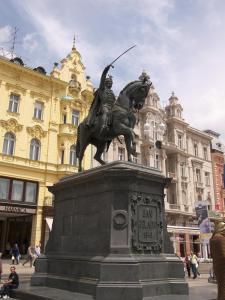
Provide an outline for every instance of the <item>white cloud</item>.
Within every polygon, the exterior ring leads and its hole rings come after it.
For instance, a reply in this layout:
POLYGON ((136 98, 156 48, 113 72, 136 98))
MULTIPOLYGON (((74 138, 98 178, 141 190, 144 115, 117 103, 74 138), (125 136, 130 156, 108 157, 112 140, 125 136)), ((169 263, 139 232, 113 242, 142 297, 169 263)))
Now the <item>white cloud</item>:
POLYGON ((36 33, 28 33, 30 34, 26 34, 23 39, 23 48, 27 51, 32 52, 37 49, 39 45, 38 38, 38 34, 36 33))
POLYGON ((12 38, 12 27, 8 25, 7 25, 3 27, 0 27, 0 46, 2 43, 6 43, 9 42, 12 38))
MULTIPOLYGON (((53 63, 55 59, 62 59, 71 50, 73 34, 77 36, 76 46, 81 54, 88 73, 97 86, 102 68, 131 45, 138 44, 136 48, 123 57, 117 62, 113 71, 115 85, 115 89, 119 89, 128 81, 138 77, 142 69, 146 69, 150 74, 157 91, 163 102, 168 99, 172 90, 178 95, 184 108, 184 116, 190 124, 203 129, 210 126, 212 130, 217 130, 225 135, 225 130, 222 124, 224 117, 224 107, 225 87, 223 82, 225 77, 225 63, 224 59, 225 47, 225 41, 223 37, 223 33, 225 26, 225 2, 218 0, 213 1, 197 0, 178 1, 172 0, 112 0, 107 3, 103 0, 96 0, 76 1, 76 11, 74 7, 74 1, 68 0, 57 2, 50 0, 42 1, 24 0, 19 2, 14 1, 15 5, 20 7, 22 16, 25 12, 27 17, 43 40, 43 48, 53 63)), ((25 38, 30 44, 31 48, 35 46, 35 36, 25 38)))

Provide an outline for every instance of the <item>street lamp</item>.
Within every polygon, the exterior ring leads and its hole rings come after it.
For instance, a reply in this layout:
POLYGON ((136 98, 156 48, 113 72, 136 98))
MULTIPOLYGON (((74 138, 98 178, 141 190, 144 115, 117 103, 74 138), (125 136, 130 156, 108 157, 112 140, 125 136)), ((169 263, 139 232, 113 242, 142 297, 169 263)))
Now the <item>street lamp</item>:
POLYGON ((166 125, 163 121, 162 117, 159 115, 155 115, 150 112, 148 112, 146 117, 146 121, 144 125, 144 134, 147 139, 153 141, 155 147, 160 149, 162 144, 164 134, 165 134, 166 129, 166 125))

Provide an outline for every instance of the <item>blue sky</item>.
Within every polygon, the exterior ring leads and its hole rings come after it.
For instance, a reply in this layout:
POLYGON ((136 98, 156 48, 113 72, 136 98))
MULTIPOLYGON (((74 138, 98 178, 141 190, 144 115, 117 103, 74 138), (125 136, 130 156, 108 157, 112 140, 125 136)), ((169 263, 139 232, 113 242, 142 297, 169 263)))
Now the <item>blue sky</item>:
POLYGON ((117 93, 128 82, 137 78, 144 68, 149 74, 163 105, 167 103, 172 91, 177 95, 184 110, 183 116, 191 125, 200 129, 212 129, 222 134, 222 138, 225 139, 225 128, 224 124, 225 108, 225 0, 96 0, 67 0, 61 1, 45 0, 9 0, 0 2, 0 47, 9 48, 13 27, 18 26, 16 53, 23 58, 26 64, 33 67, 41 64, 50 73, 54 62, 58 62, 69 53, 72 45, 73 35, 76 34, 76 47, 81 54, 83 62, 86 67, 86 74, 91 76, 93 83, 97 86, 102 69, 123 51, 136 43, 137 47, 116 62, 115 67, 112 72, 114 79, 114 89, 117 93))

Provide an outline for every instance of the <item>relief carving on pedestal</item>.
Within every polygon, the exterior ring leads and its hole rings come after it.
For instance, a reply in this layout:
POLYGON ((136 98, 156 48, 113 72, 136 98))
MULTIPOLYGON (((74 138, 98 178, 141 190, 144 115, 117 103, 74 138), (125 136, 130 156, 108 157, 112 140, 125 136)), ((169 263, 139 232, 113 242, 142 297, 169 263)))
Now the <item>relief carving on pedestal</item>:
POLYGON ((149 253, 156 254, 161 253, 162 249, 163 229, 162 201, 161 197, 158 195, 145 194, 137 193, 132 193, 130 197, 131 219, 132 243, 133 250, 137 252, 145 253, 149 253))

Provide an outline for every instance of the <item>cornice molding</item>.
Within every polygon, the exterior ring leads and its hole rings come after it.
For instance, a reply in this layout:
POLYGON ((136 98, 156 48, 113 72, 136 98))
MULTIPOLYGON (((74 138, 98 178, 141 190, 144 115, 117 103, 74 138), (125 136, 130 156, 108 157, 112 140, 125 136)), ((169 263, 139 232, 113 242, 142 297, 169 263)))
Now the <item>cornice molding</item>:
POLYGON ((8 90, 16 90, 23 93, 23 95, 25 95, 27 91, 28 90, 22 87, 22 86, 18 84, 6 83, 5 85, 8 90))
POLYGON ((45 94, 39 92, 31 91, 30 92, 30 96, 34 98, 39 98, 41 100, 45 100, 47 101, 51 98, 45 94))

